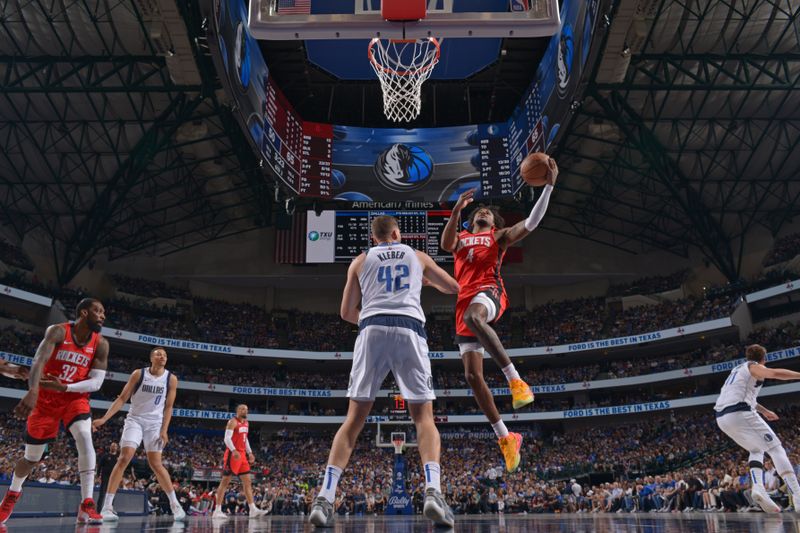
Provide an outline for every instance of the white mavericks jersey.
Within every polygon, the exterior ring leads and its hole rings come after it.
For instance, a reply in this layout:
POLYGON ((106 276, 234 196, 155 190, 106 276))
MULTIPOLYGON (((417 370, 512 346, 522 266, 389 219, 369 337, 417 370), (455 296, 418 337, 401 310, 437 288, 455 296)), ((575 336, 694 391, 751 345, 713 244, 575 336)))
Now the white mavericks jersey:
POLYGON ((423 268, 413 248, 402 243, 383 243, 368 250, 359 278, 362 296, 360 319, 378 315, 400 315, 412 317, 424 323, 425 317, 420 304, 420 297, 423 275, 423 268))
POLYGON ((756 379, 750 374, 749 367, 752 364, 756 364, 752 361, 746 361, 746 362, 734 367, 729 375, 722 388, 718 399, 714 407, 715 410, 719 411, 729 406, 737 404, 744 403, 755 409, 757 402, 757 397, 764 382, 756 379))
POLYGON ((150 373, 149 368, 142 368, 140 380, 136 388, 131 397, 131 405, 128 416, 147 421, 159 421, 163 419, 164 405, 169 385, 170 372, 165 370, 163 374, 158 377, 154 376, 150 373))

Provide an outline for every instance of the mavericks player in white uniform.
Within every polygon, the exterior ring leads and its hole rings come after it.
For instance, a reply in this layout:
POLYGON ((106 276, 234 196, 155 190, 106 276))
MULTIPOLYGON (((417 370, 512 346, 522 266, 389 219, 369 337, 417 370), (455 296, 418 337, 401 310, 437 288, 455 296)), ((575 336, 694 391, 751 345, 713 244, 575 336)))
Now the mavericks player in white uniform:
POLYGON ((131 399, 131 406, 125 422, 120 442, 121 452, 109 479, 107 491, 101 512, 104 521, 117 521, 118 517, 113 508, 113 500, 121 482, 124 472, 139 446, 143 442, 149 464, 162 488, 168 496, 174 520, 183 521, 186 515, 177 498, 168 472, 162 463, 162 451, 168 440, 168 431, 178 383, 177 376, 166 370, 167 356, 165 349, 156 347, 150 351, 151 367, 134 371, 120 394, 103 417, 94 421, 93 425, 95 429, 101 427, 131 399))
POLYGON ((800 373, 786 369, 774 369, 765 367, 766 349, 759 345, 752 345, 747 347, 745 352, 746 362, 734 367, 722 388, 714 409, 717 423, 721 430, 749 453, 750 478, 752 487, 751 492, 754 501, 766 512, 780 512, 780 508, 768 495, 763 482, 764 466, 764 453, 769 454, 780 476, 786 484, 796 507, 800 501, 800 486, 789 459, 778 437, 764 420, 774 421, 779 418, 775 413, 757 403, 757 397, 765 379, 790 380, 800 379, 800 373))
POLYGON ((341 318, 359 326, 359 334, 355 343, 348 395, 350 400, 346 419, 334 438, 321 489, 311 508, 309 521, 318 527, 331 527, 335 516, 333 506, 338 481, 349 460, 356 442, 382 383, 391 370, 409 409, 417 431, 420 454, 426 475, 425 516, 437 524, 453 526, 453 514, 442 497, 440 485, 440 437, 433 418, 432 402, 435 398, 424 323, 425 317, 420 304, 420 294, 423 284, 428 284, 447 294, 457 294, 459 285, 427 255, 401 243, 401 234, 396 220, 389 216, 378 216, 372 221, 372 234, 376 246, 358 256, 350 265, 341 305, 341 318))

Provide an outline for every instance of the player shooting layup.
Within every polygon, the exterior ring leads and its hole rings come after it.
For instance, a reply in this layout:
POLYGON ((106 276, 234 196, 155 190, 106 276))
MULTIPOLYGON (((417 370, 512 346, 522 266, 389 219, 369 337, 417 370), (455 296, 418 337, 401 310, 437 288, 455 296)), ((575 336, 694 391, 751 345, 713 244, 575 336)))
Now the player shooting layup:
POLYGON ((795 509, 800 499, 800 486, 791 463, 778 437, 762 417, 770 421, 778 420, 778 415, 757 403, 757 398, 765 379, 790 380, 800 380, 800 373, 786 369, 767 368, 764 364, 766 360, 766 348, 756 344, 747 347, 745 351, 745 362, 733 368, 722 388, 718 399, 714 407, 717 424, 725 434, 750 453, 749 460, 752 497, 765 512, 780 512, 780 508, 769 496, 764 486, 764 453, 769 454, 778 474, 784 481, 791 495, 795 509))
POLYGON ((426 254, 401 243, 401 234, 396 220, 388 215, 373 218, 371 234, 377 245, 358 256, 350 265, 341 305, 341 318, 359 326, 359 334, 356 340, 348 390, 349 403, 347 417, 334 438, 320 491, 312 506, 308 521, 319 527, 332 527, 334 520, 334 502, 338 482, 346 466, 382 383, 391 369, 403 397, 409 404, 409 410, 417 431, 420 456, 424 467, 426 488, 423 514, 436 524, 452 526, 454 521, 452 512, 442 496, 440 478, 440 436, 434 423, 432 402, 435 398, 424 322, 425 317, 420 304, 420 294, 423 284, 428 284, 447 294, 456 294, 459 285, 426 254))
POLYGON ((522 436, 517 433, 510 433, 501 418, 490 390, 483 377, 483 357, 485 348, 506 375, 512 395, 515 410, 533 402, 533 394, 529 386, 520 377, 491 325, 500 318, 507 306, 508 300, 500 273, 500 269, 506 249, 532 232, 543 218, 559 171, 554 160, 549 158, 547 184, 527 219, 507 228, 503 228, 503 221, 495 207, 480 206, 471 213, 467 231, 458 232, 461 210, 473 201, 474 189, 465 192, 459 197, 441 237, 441 247, 455 255, 455 276, 460 286, 456 308, 456 339, 465 369, 466 378, 479 405, 494 429, 509 472, 515 471, 519 467, 522 436))

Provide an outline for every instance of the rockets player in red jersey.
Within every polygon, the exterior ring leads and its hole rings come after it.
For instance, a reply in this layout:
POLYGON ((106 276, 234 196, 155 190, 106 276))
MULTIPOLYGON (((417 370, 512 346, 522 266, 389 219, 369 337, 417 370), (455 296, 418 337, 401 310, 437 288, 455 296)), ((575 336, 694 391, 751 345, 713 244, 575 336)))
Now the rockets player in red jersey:
POLYGON ((515 471, 519 467, 522 436, 517 433, 510 433, 501 418, 490 390, 483 377, 483 357, 485 348, 506 375, 512 395, 513 407, 517 409, 533 402, 534 397, 530 388, 520 377, 491 324, 498 320, 508 305, 508 300, 500 273, 504 253, 509 246, 525 237, 537 227, 544 215, 558 174, 558 169, 553 159, 548 159, 547 184, 527 219, 507 228, 503 228, 503 219, 494 207, 480 206, 471 213, 467 230, 458 232, 461 211, 473 201, 474 188, 460 195, 441 237, 441 248, 455 255, 455 277, 460 287, 456 308, 456 339, 465 369, 465 375, 478 404, 494 429, 509 472, 515 471))
POLYGON ((255 459, 248 439, 249 425, 247 420, 248 408, 246 404, 239 404, 236 409, 236 416, 228 421, 226 428, 224 440, 226 449, 223 459, 223 476, 216 493, 216 507, 211 517, 216 519, 228 517, 222 510, 225 492, 231 480, 232 475, 238 475, 242 483, 249 509, 249 517, 254 518, 265 515, 267 511, 258 509, 254 502, 250 473, 250 465, 255 459))
POLYGON ((92 441, 91 419, 89 393, 99 390, 105 377, 110 344, 100 334, 105 317, 104 307, 100 301, 88 297, 77 304, 75 322, 50 325, 35 354, 29 376, 29 390, 13 410, 19 418, 27 417, 24 457, 17 462, 10 487, 0 506, 0 523, 6 523, 21 493, 22 484, 44 453, 47 443, 55 439, 61 423, 73 435, 77 449, 82 501, 78 511, 77 523, 103 523, 92 498, 95 478, 95 453, 92 441))

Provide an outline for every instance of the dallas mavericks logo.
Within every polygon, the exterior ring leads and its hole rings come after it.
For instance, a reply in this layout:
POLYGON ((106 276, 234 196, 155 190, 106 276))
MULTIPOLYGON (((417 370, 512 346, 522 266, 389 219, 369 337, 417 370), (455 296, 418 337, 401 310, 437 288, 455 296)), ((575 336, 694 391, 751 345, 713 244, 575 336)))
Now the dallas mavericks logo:
POLYGON ((563 26, 560 36, 557 58, 557 75, 558 79, 557 88, 558 93, 561 98, 565 97, 566 95, 573 66, 574 50, 574 39, 572 26, 567 23, 563 26))
POLYGON ((395 144, 380 154, 374 165, 374 171, 378 180, 384 187, 397 192, 407 192, 416 190, 426 185, 433 175, 433 162, 431 156, 420 147, 402 144, 395 144))

